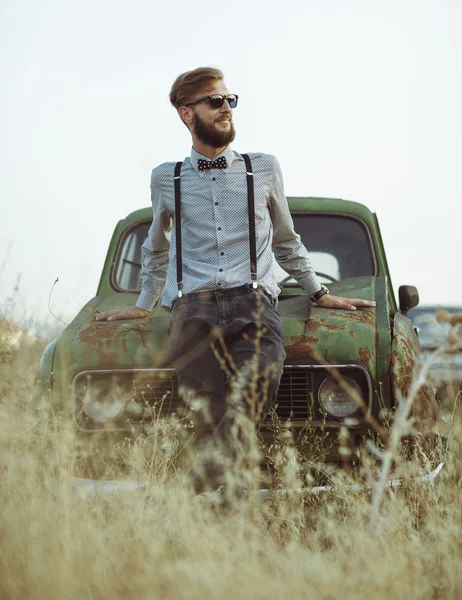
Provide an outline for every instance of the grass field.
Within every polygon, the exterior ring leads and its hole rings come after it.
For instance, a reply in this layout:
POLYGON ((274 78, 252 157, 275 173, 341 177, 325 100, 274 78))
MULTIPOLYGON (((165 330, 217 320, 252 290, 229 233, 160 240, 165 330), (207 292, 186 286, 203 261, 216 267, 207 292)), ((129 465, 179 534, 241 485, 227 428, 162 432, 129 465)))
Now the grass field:
MULTIPOLYGON (((262 505, 243 501, 227 512, 215 511, 188 492, 167 448, 157 449, 141 438, 125 448, 127 459, 139 478, 152 482, 151 492, 106 497, 92 496, 70 485, 75 465, 75 438, 72 428, 63 423, 45 423, 29 404, 33 375, 45 342, 19 334, 13 343, 3 342, 0 352, 1 470, 0 503, 0 597, 21 599, 112 598, 236 599, 299 598, 327 599, 462 598, 462 493, 460 477, 462 426, 459 397, 451 399, 438 427, 445 438, 430 461, 446 463, 443 474, 437 485, 423 486, 413 484, 414 474, 429 466, 422 455, 412 463, 403 463, 394 455, 395 472, 406 477, 409 485, 405 490, 385 491, 376 504, 377 515, 371 520, 373 500, 369 491, 350 491, 341 486, 326 495, 302 498, 295 495, 262 505)), ((276 455, 277 482, 282 487, 306 486, 295 449, 286 435, 276 455)), ((380 466, 372 457, 358 477, 365 482, 377 477, 380 466)), ((337 476, 347 485, 350 474, 337 476)))

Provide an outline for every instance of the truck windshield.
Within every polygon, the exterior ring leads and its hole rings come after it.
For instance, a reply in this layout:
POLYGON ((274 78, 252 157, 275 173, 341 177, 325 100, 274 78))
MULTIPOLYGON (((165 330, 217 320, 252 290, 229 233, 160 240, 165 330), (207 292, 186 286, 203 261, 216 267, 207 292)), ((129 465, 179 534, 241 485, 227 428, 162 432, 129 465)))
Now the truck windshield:
MULTIPOLYGON (((308 251, 313 268, 320 274, 321 281, 328 282, 354 277, 376 275, 375 259, 370 237, 366 226, 358 219, 343 215, 305 213, 293 213, 295 230, 300 236, 308 251)), ((135 292, 140 290, 140 279, 142 255, 141 247, 147 236, 150 225, 149 221, 134 224, 122 238, 117 257, 114 280, 118 290, 135 292)), ((295 281, 275 262, 275 271, 278 282, 287 285, 297 285, 295 281)))

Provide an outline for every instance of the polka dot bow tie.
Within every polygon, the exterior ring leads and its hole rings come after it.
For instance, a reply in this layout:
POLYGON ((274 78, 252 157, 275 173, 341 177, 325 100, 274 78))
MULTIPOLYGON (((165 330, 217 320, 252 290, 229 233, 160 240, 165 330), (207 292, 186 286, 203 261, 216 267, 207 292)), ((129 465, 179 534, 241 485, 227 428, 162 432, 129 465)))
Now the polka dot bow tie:
POLYGON ((226 168, 227 164, 226 157, 222 156, 214 160, 209 161, 201 159, 198 159, 198 167, 199 171, 202 171, 214 168, 226 168))

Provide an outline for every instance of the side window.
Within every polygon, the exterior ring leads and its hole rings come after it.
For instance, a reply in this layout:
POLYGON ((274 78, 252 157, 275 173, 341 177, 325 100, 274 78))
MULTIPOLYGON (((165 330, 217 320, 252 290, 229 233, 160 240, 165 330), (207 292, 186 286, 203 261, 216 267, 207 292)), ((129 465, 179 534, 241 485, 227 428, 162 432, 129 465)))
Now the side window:
POLYGON ((147 236, 150 224, 150 222, 139 224, 132 228, 123 242, 116 269, 115 282, 118 287, 125 291, 139 291, 141 287, 140 277, 142 256, 141 251, 141 247, 147 236))

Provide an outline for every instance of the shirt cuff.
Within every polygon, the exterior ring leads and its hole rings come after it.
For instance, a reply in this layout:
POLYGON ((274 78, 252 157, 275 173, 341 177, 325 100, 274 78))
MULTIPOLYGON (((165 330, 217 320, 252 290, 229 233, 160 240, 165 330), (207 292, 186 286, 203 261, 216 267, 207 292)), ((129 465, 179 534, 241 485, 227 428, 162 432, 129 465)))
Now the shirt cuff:
POLYGON ((151 311, 157 302, 158 299, 158 295, 148 291, 142 290, 140 294, 136 303, 136 307, 138 307, 148 311, 151 311))
POLYGON ((298 282, 307 293, 310 296, 317 292, 321 290, 321 284, 316 275, 312 274, 302 279, 298 279, 298 282))

